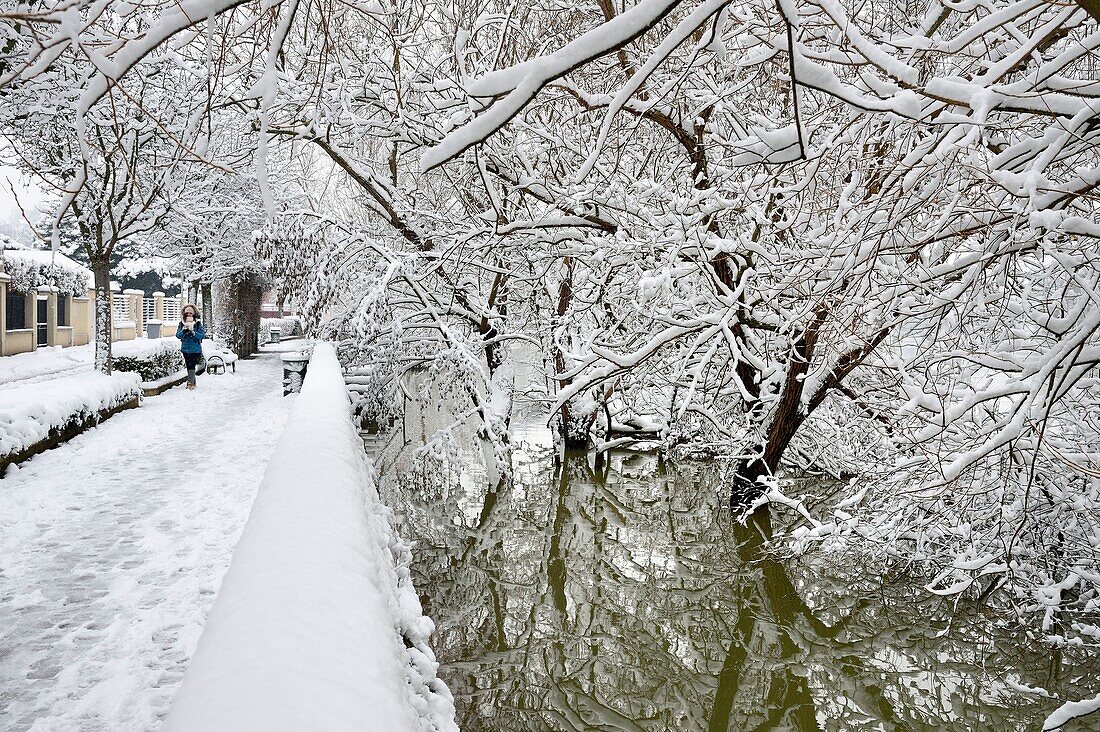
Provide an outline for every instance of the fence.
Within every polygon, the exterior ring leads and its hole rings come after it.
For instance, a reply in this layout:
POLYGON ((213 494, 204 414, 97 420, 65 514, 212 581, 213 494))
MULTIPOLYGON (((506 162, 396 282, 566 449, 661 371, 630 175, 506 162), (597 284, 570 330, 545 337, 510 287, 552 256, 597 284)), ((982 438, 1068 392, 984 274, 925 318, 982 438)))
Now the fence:
MULTIPOLYGON (((7 289, 10 277, 0 272, 0 304, 7 306, 6 317, 4 307, 0 307, 0 357, 33 351, 40 346, 82 346, 91 342, 95 329, 94 294, 90 292, 88 297, 72 297, 48 288, 16 297, 7 289), (51 309, 57 316, 50 316, 51 309)), ((180 315, 182 297, 178 295, 169 297, 160 292, 150 293, 135 289, 112 292, 109 299, 113 324, 112 340, 125 341, 137 338, 174 336, 180 315), (162 327, 148 327, 159 320, 162 327)), ((206 324, 207 337, 213 337, 211 325, 206 324)))
POLYGON ((180 318, 180 312, 181 308, 179 298, 175 297, 170 298, 166 297, 163 301, 163 314, 162 321, 167 324, 175 324, 180 318))
POLYGON ((132 316, 129 296, 112 293, 112 313, 115 326, 119 327, 125 324, 132 323, 132 316))
POLYGON ((147 296, 142 299, 142 321, 145 323, 156 319, 156 299, 147 296))

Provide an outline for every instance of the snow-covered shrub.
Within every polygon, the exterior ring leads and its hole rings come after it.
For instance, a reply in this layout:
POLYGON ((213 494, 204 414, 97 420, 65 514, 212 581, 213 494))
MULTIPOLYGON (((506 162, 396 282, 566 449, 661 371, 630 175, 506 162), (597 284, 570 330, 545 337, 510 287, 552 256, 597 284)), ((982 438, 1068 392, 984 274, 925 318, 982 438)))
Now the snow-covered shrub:
POLYGON ((353 413, 358 425, 372 431, 379 429, 401 413, 400 393, 395 387, 394 381, 376 367, 372 365, 347 368, 345 379, 353 407, 353 413))
POLYGON ((184 368, 184 360, 177 340, 173 338, 139 340, 116 344, 112 368, 116 371, 139 373, 143 382, 155 381, 175 373, 184 368))
POLYGON ((33 384, 5 391, 0 408, 0 460, 19 453, 74 426, 97 418, 102 412, 116 408, 140 396, 141 392, 137 376, 130 374, 117 374, 110 376, 92 372, 49 381, 48 384, 33 384))
POLYGON ((11 278, 9 286, 13 292, 25 293, 43 287, 55 287, 63 294, 80 297, 87 294, 87 274, 83 271, 54 264, 45 264, 16 256, 5 256, 0 252, 6 274, 11 278))

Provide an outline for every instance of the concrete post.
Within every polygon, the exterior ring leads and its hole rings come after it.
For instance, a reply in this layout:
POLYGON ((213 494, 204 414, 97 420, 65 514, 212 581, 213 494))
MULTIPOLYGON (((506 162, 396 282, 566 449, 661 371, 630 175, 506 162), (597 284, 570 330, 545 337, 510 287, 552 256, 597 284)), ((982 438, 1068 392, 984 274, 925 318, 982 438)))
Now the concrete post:
POLYGON ((37 290, 32 290, 25 295, 25 316, 24 327, 31 331, 31 351, 37 347, 37 301, 38 295, 37 290))
POLYGON ((157 333, 158 337, 164 337, 164 303, 165 293, 158 291, 152 294, 154 302, 153 315, 153 319, 161 324, 159 331, 157 333))
POLYGON ((115 310, 114 305, 116 295, 122 291, 118 282, 110 281, 110 292, 108 306, 111 312, 111 338, 112 342, 120 340, 119 322, 114 313, 115 310))
POLYGON ((91 334, 94 327, 92 311, 92 303, 94 303, 94 290, 89 290, 85 296, 77 296, 70 298, 69 324, 73 329, 73 346, 90 344, 92 340, 91 334))
POLYGON ((131 316, 131 320, 134 324, 135 332, 135 338, 139 338, 144 337, 145 332, 144 325, 144 316, 142 304, 143 304, 144 292, 136 289, 128 289, 123 292, 128 297, 131 316))
POLYGON ((94 287, 89 287, 87 291, 87 298, 89 305, 87 309, 84 327, 85 331, 88 335, 88 343, 95 343, 95 317, 96 299, 94 287))
POLYGON ((53 287, 48 287, 39 289, 40 296, 44 291, 47 296, 47 346, 58 346, 57 329, 57 289, 53 287))

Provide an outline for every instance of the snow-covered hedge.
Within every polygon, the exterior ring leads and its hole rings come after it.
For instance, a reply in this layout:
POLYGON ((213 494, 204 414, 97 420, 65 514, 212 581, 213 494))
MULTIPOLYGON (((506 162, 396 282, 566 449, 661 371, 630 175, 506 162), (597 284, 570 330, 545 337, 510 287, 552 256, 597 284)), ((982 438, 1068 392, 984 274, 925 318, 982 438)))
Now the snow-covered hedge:
POLYGON ((113 369, 117 371, 139 373, 142 382, 151 382, 169 376, 183 369, 185 365, 180 348, 180 342, 174 337, 155 339, 139 339, 114 343, 112 350, 113 360, 113 369))
POLYGON ((437 664, 427 642, 434 625, 423 614, 409 574, 410 551, 395 534, 391 513, 380 501, 373 483, 373 470, 351 420, 350 404, 334 348, 325 342, 315 348, 306 379, 266 471, 248 521, 166 723, 165 730, 203 731, 384 730, 388 732, 457 730, 451 693, 436 675, 437 664))
POLYGON ((269 318, 261 319, 261 334, 262 338, 266 338, 272 327, 278 328, 281 337, 284 338, 303 334, 301 319, 296 316, 289 316, 280 318, 269 318))
POLYGON ((97 418, 102 412, 119 407, 140 396, 139 378, 136 374, 122 373, 106 376, 96 371, 5 390, 0 398, 0 458, 1 462, 61 433, 67 429, 97 418))
POLYGON ((10 287, 13 292, 24 293, 43 287, 55 287, 62 293, 74 296, 83 296, 87 294, 88 286, 88 274, 83 270, 54 263, 45 263, 22 257, 16 252, 4 253, 0 250, 0 258, 3 262, 6 274, 11 278, 10 287))

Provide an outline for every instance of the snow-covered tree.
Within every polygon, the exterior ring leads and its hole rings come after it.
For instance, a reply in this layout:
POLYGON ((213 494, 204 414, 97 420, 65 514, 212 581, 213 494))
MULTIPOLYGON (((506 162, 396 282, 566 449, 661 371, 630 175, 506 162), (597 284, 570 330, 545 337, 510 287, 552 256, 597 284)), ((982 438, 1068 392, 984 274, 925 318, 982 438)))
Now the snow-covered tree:
POLYGON ((497 20, 501 31, 461 34, 465 98, 440 125, 450 132, 421 158, 426 171, 473 165, 519 171, 518 188, 535 182, 560 212, 583 201, 587 212, 603 211, 612 225, 566 235, 559 269, 541 309, 570 324, 558 338, 557 409, 583 411, 582 431, 602 427, 609 437, 633 431, 701 442, 732 461, 731 499, 742 508, 766 500, 789 502, 773 482, 786 462, 839 476, 884 474, 902 485, 879 492, 884 542, 950 517, 943 533, 981 525, 983 537, 947 542, 934 532, 916 548, 949 565, 932 589, 959 592, 993 576, 1024 593, 1063 592, 1058 573, 1071 572, 1074 598, 1096 591, 1076 570, 1096 562, 1086 513, 1095 505, 1097 455, 1073 447, 1100 442, 1096 419, 1097 316, 1096 175, 1093 49, 1100 34, 1080 7, 1021 2, 959 8, 935 3, 915 19, 903 6, 858 11, 837 3, 643 2, 625 10, 575 11, 567 22, 577 30, 516 63, 496 63, 501 37, 520 37, 531 16, 497 20), (1057 570, 1010 570, 1018 552, 1063 557, 1071 544, 1079 550, 1057 570), (914 483, 926 483, 919 501, 898 502, 914 483))
MULTIPOLYGON (((1015 0, 957 4, 644 0, 629 6, 603 2, 314 3, 164 2, 114 23, 109 12, 88 15, 77 40, 62 21, 93 7, 58 4, 5 18, 0 91, 25 96, 66 59, 83 73, 52 87, 85 132, 98 111, 168 60, 202 72, 204 106, 186 116, 190 132, 232 113, 254 137, 255 193, 267 216, 257 238, 242 236, 258 206, 238 218, 226 255, 235 262, 251 245, 352 360, 375 366, 397 388, 416 372, 426 394, 465 404, 492 465, 507 468, 514 354, 525 343, 541 355, 560 435, 566 442, 608 444, 644 437, 725 461, 732 504, 743 510, 770 500, 804 510, 798 496, 786 497, 777 480, 791 466, 856 481, 838 497, 836 520, 806 514, 801 544, 848 531, 889 552, 909 551, 943 570, 928 587, 942 593, 1005 587, 1057 624, 1067 602, 1085 608, 1095 595, 1097 476, 1100 472, 1097 378, 1100 300, 1095 189, 1099 181, 1095 6, 1015 0), (303 162, 299 182, 280 174, 290 160, 303 162)), ((176 239, 198 269, 221 267, 212 234, 176 239)), ((191 231, 220 231, 214 204, 191 231)))
MULTIPOLYGON (((138 30, 145 22, 134 15, 132 6, 102 7, 83 33, 58 44, 44 43, 37 22, 53 28, 51 12, 13 13, 4 26, 7 40, 0 87, 5 135, 20 167, 41 181, 42 188, 57 194, 52 237, 57 247, 63 226, 73 230, 95 277, 96 368, 109 372, 111 357, 111 259, 118 246, 143 238, 155 229, 168 210, 188 190, 183 186, 179 162, 201 159, 205 137, 201 122, 205 108, 200 75, 166 48, 134 62, 124 79, 113 80, 94 96, 86 95, 89 78, 101 80, 105 58, 86 51, 109 35, 138 30)), ((80 13, 76 7, 54 11, 80 13)))

